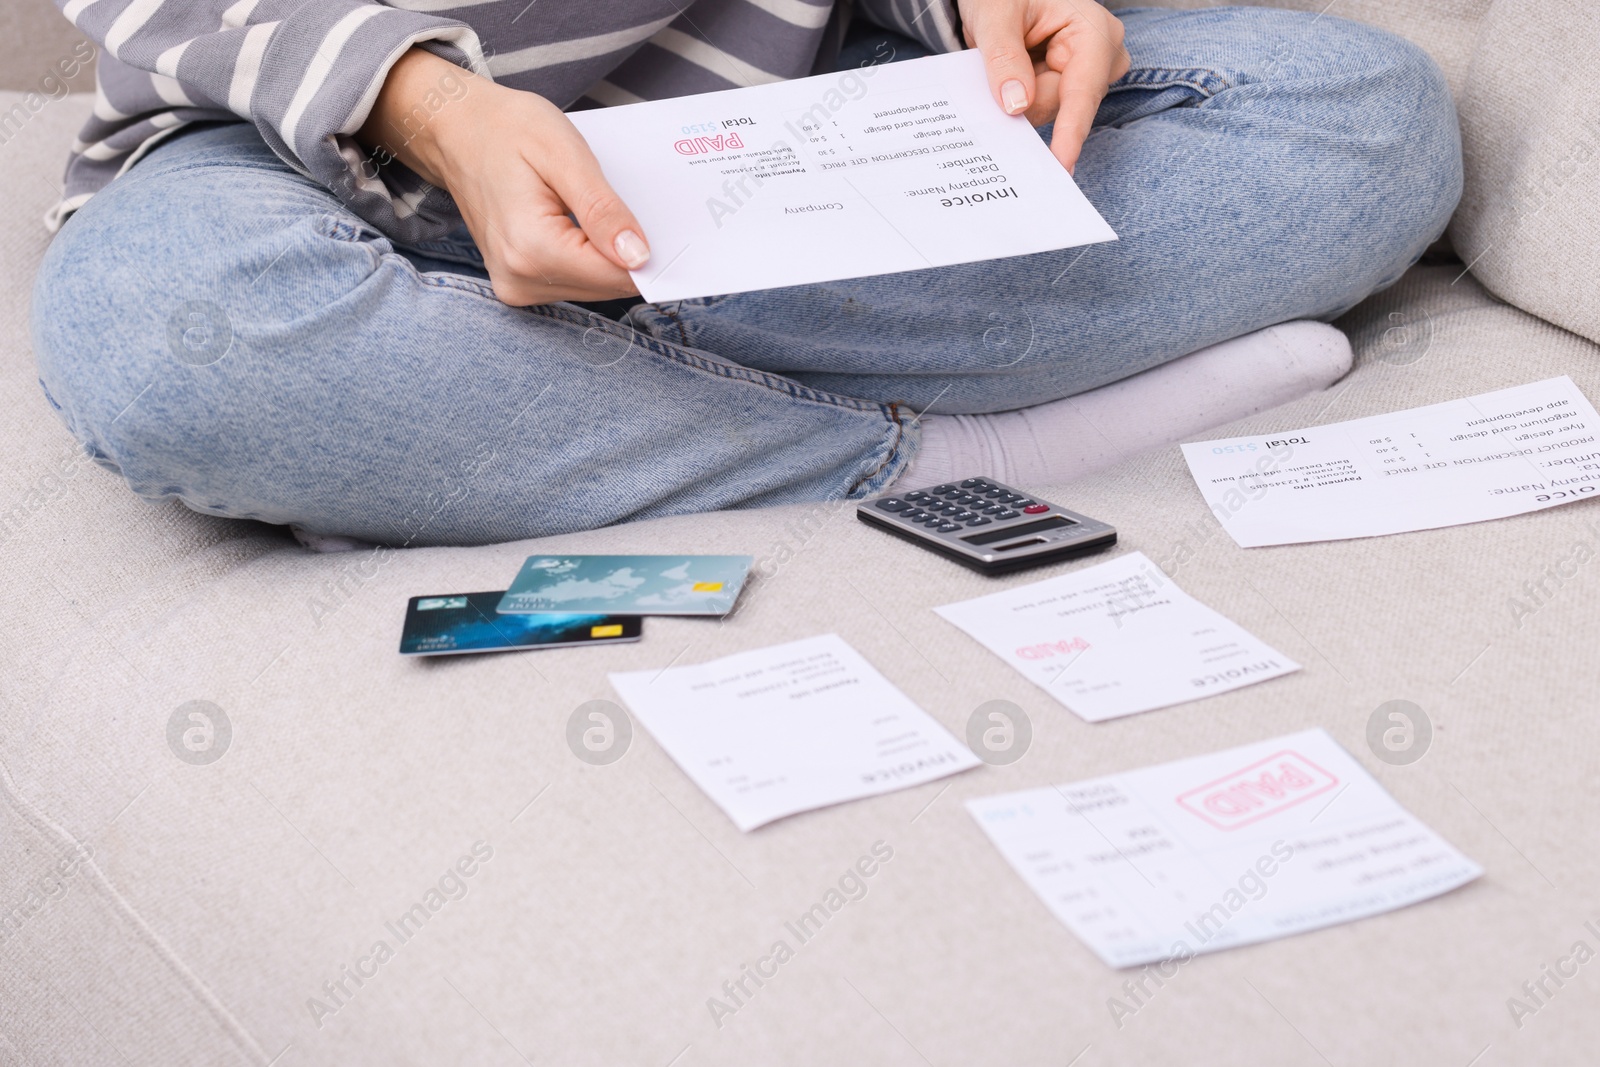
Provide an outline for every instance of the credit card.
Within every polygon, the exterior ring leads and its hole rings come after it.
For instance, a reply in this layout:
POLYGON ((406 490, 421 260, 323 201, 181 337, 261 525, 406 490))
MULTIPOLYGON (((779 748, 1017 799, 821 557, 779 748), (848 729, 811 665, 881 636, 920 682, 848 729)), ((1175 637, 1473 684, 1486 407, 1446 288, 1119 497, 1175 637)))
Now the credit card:
POLYGON ((607 556, 597 555, 564 556, 538 555, 529 557, 497 606, 500 613, 598 612, 634 615, 724 615, 732 609, 754 558, 750 556, 664 555, 607 556))
POLYGON ((598 613, 580 614, 538 614, 500 615, 495 610, 505 591, 489 591, 475 593, 412 597, 409 601, 399 650, 403 655, 430 656, 639 641, 642 633, 642 619, 598 613))

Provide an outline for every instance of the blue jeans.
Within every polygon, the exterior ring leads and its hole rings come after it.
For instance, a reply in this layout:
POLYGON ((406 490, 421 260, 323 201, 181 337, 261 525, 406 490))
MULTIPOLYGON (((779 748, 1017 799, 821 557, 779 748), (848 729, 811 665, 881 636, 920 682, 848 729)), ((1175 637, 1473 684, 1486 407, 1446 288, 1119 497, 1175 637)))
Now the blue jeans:
POLYGON ((918 446, 914 412, 986 412, 1017 408, 1095 388, 1213 343, 1292 318, 1331 318, 1397 278, 1445 228, 1461 189, 1459 137, 1443 76, 1419 48, 1379 30, 1336 18, 1252 7, 1187 12, 1147 9, 1124 13, 1133 68, 1107 95, 1076 179, 1121 237, 1117 243, 948 268, 631 308, 620 322, 571 303, 512 309, 495 300, 469 237, 400 249, 276 157, 247 124, 203 128, 165 143, 86 205, 54 240, 36 282, 32 326, 42 385, 72 433, 142 496, 180 499, 192 509, 398 545, 475 544, 560 533, 645 517, 871 494, 892 482, 918 446))

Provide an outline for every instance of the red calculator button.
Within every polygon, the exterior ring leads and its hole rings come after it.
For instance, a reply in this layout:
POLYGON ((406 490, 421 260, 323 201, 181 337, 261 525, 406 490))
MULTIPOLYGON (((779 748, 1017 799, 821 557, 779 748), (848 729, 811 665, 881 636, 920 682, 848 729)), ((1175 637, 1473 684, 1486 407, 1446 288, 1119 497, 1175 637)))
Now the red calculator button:
POLYGON ((1025 514, 1038 514, 1043 513, 1049 510, 1049 506, 1044 504, 1034 503, 1022 509, 1025 514))

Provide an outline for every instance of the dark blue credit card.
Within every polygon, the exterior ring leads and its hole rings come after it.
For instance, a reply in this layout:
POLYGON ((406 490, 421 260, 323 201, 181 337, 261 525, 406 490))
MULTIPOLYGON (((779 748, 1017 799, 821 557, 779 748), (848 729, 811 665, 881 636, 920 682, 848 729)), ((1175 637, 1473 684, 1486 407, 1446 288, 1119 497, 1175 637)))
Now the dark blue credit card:
POLYGON ((638 641, 642 637, 641 617, 598 614, 498 614, 496 608, 505 591, 411 597, 409 601, 399 651, 405 655, 446 655, 638 641))

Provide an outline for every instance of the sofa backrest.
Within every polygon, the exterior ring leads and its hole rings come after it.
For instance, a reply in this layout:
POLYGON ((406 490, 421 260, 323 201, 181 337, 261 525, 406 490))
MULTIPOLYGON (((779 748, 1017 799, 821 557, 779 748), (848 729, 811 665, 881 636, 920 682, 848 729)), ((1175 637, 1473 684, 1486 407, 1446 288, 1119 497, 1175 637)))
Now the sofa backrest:
POLYGON ((1466 191, 1450 230, 1453 245, 1478 279, 1496 295, 1555 324, 1600 341, 1600 92, 1593 83, 1595 63, 1600 60, 1600 7, 1587 0, 1497 0, 1485 20, 1463 90, 1458 93, 1466 168, 1466 191))
MULTIPOLYGON (((1455 95, 1462 125, 1466 183, 1463 198, 1449 231, 1453 246, 1478 280, 1499 297, 1568 330, 1600 342, 1600 95, 1590 79, 1600 48, 1600 7, 1589 0, 1332 0, 1230 0, 1235 5, 1272 6, 1315 11, 1368 22, 1407 37, 1426 49, 1442 67, 1455 95)), ((1192 9, 1223 5, 1205 0, 1111 0, 1112 9, 1146 6, 1192 9)))

